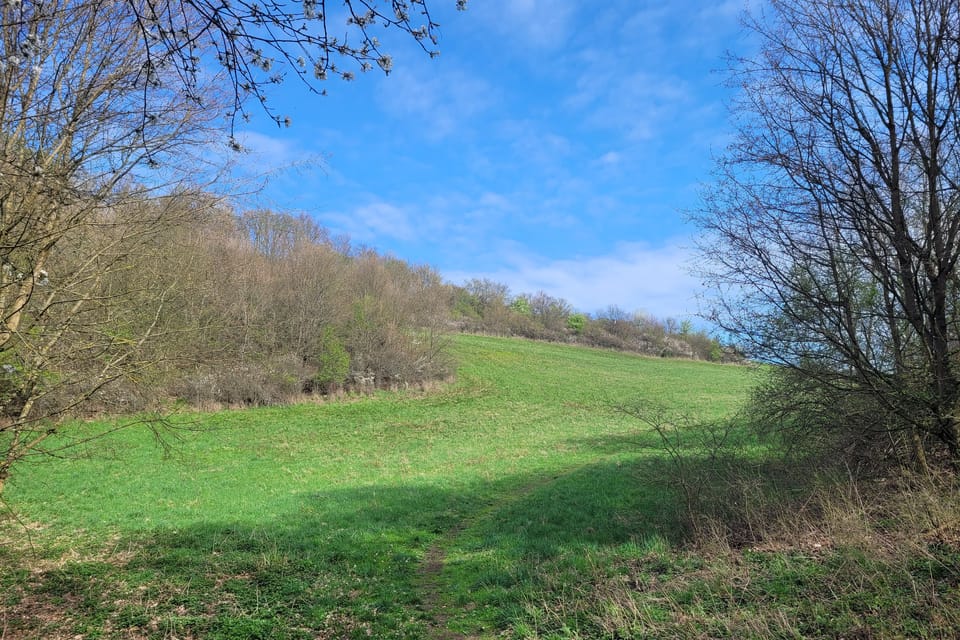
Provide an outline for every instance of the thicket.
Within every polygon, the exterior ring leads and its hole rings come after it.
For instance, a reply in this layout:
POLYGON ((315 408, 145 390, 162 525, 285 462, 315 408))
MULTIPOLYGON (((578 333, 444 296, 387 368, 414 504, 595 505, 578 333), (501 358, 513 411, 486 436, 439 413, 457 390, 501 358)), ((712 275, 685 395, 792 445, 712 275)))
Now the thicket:
POLYGON ((126 413, 158 407, 178 399, 194 405, 260 405, 288 401, 307 393, 331 394, 345 390, 421 385, 450 373, 443 335, 446 330, 448 288, 432 268, 416 266, 335 240, 311 219, 266 211, 239 213, 213 204, 204 194, 184 193, 161 200, 143 201, 98 214, 98 223, 71 232, 47 261, 43 277, 22 311, 30 332, 21 339, 46 338, 42 373, 27 367, 26 354, 7 350, 0 375, 3 419, 16 420, 28 408, 43 421, 99 412, 126 413), (164 221, 147 232, 126 238, 111 217, 164 221), (100 301, 81 313, 58 299, 82 284, 85 299, 100 301), (87 264, 93 246, 103 247, 94 278, 87 264), (38 316, 60 330, 46 329, 38 316))
MULTIPOLYGON (((428 384, 452 373, 444 336, 452 330, 492 333, 597 346, 666 357, 683 357, 719 361, 736 357, 714 339, 684 323, 627 313, 614 306, 596 316, 575 312, 566 301, 544 294, 511 296, 506 286, 476 279, 461 287, 446 284, 435 270, 352 246, 346 238, 334 238, 311 218, 264 210, 238 213, 202 194, 192 192, 128 205, 123 216, 164 219, 164 223, 131 243, 89 296, 110 301, 84 318, 84 329, 61 336, 62 357, 49 359, 50 370, 28 390, 14 365, 6 367, 3 379, 4 411, 12 415, 23 408, 17 398, 37 396, 43 415, 72 414, 79 387, 93 380, 84 412, 133 412, 180 400, 196 406, 275 404, 304 396, 428 384), (118 370, 110 380, 100 380, 93 371, 104 360, 123 358, 135 339, 137 356, 128 369, 118 370), (94 352, 85 348, 94 327, 103 340, 94 352)), ((82 273, 83 252, 62 251, 51 264, 54 281, 64 273, 82 273)), ((109 235, 110 225, 101 224, 96 232, 109 235)), ((78 246, 90 239, 77 235, 78 246)))
MULTIPOLYGON (((234 406, 275 404, 315 395, 423 385, 450 376, 452 369, 444 336, 455 330, 504 334, 541 340, 570 342, 660 356, 722 361, 737 357, 703 332, 693 330, 688 322, 664 321, 612 307, 593 316, 573 311, 568 302, 544 293, 511 296, 506 286, 476 279, 461 287, 445 284, 437 271, 351 245, 348 239, 335 237, 310 217, 263 210, 239 212, 195 192, 168 199, 165 207, 179 211, 179 224, 166 224, 124 257, 124 266, 110 272, 99 295, 116 300, 98 321, 112 336, 139 336, 137 368, 96 392, 88 410, 118 412, 139 411, 178 399, 194 406, 234 406)), ((50 379, 87 379, 91 362, 79 360, 60 363, 50 379)), ((71 397, 52 386, 45 400, 53 412, 71 397)), ((56 272, 75 270, 67 254, 56 272)), ((159 205, 143 201, 141 215, 147 215, 159 205)))
POLYGON ((523 337, 538 340, 572 343, 639 353, 650 356, 688 358, 718 362, 738 362, 743 359, 736 349, 726 346, 703 330, 695 329, 689 320, 679 321, 672 319, 661 320, 640 312, 628 312, 616 306, 591 314, 576 312, 566 300, 552 296, 544 292, 512 294, 506 285, 487 279, 475 279, 453 288, 451 306, 455 327, 461 331, 523 337))
POLYGON ((125 275, 127 289, 146 273, 156 273, 153 289, 168 292, 156 320, 154 379, 146 390, 139 380, 111 392, 128 396, 128 404, 145 400, 137 394, 180 399, 195 405, 262 405, 287 401, 305 394, 334 394, 342 391, 420 385, 449 375, 449 359, 444 351, 447 287, 431 267, 411 265, 368 249, 355 249, 345 239, 336 239, 306 215, 296 216, 264 210, 236 213, 228 209, 214 210, 195 223, 172 229, 158 241, 153 252, 143 254, 125 275))

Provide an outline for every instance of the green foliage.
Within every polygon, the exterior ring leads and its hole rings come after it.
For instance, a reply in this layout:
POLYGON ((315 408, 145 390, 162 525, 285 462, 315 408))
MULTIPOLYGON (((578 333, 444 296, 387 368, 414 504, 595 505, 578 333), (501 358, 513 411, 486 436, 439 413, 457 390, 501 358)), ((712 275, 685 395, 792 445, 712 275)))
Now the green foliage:
POLYGON ((480 319, 482 315, 479 302, 467 289, 460 287, 454 287, 452 310, 455 317, 461 317, 476 320, 480 319))
POLYGON ((327 392, 341 385, 346 381, 350 371, 350 356, 343 343, 333 327, 328 326, 323 329, 318 346, 317 357, 317 371, 313 379, 320 389, 327 392))
POLYGON ((518 295, 510 303, 509 308, 514 312, 524 316, 528 316, 532 315, 532 311, 530 301, 528 297, 524 295, 518 295))
POLYGON ((724 351, 722 345, 718 340, 714 339, 711 343, 709 355, 709 360, 712 362, 722 362, 724 357, 724 351))
POLYGON ((504 305, 509 295, 509 290, 507 286, 488 279, 472 279, 465 284, 464 289, 470 296, 472 306, 476 309, 477 314, 481 316, 504 305))
POLYGON ((587 317, 581 313, 574 313, 567 317, 567 327, 577 335, 582 335, 588 321, 587 317))

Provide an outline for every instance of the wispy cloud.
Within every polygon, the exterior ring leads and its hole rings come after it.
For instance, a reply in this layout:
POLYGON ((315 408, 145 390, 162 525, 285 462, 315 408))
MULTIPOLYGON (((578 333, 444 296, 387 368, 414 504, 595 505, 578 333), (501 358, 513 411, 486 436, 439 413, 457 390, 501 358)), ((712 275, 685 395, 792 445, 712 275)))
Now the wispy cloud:
POLYGON ((555 49, 566 45, 569 34, 574 24, 576 3, 570 0, 511 0, 504 2, 477 3, 476 7, 471 6, 471 13, 505 37, 515 46, 528 47, 543 49, 555 49))
POLYGON ((623 243, 610 255, 580 257, 575 259, 539 259, 530 257, 526 251, 514 249, 511 255, 504 256, 504 267, 482 272, 457 271, 444 273, 452 282, 460 283, 472 278, 488 278, 508 285, 514 293, 533 293, 542 290, 551 295, 564 298, 577 309, 592 312, 614 305, 630 310, 643 311, 659 318, 688 316, 696 312, 695 294, 697 279, 689 273, 691 251, 678 242, 656 247, 641 243, 623 243))
POLYGON ((554 165, 569 157, 572 151, 573 145, 567 137, 545 128, 542 124, 533 119, 525 119, 521 120, 509 119, 498 122, 497 133, 512 149, 512 156, 522 159, 528 167, 532 164, 539 166, 545 166, 554 165))
POLYGON ((294 140, 288 137, 281 138, 267 135, 253 131, 239 131, 236 137, 243 150, 242 154, 248 156, 251 163, 274 167, 288 165, 298 160, 302 154, 294 140))
POLYGON ((597 162, 601 165, 611 167, 619 165, 623 159, 622 153, 614 151, 608 151, 598 158, 597 162))
POLYGON ((461 129, 465 124, 496 103, 497 90, 487 82, 462 71, 456 70, 437 71, 434 67, 429 73, 411 71, 408 67, 392 73, 388 82, 381 83, 378 98, 383 108, 394 117, 412 119, 415 126, 422 128, 424 136, 435 141, 445 138, 461 129))
POLYGON ((351 240, 365 244, 381 244, 389 240, 408 242, 417 237, 418 227, 415 223, 414 212, 409 209, 378 200, 365 203, 345 212, 324 212, 318 216, 322 223, 329 226, 338 233, 346 234, 351 240))
MULTIPOLYGON (((299 140, 291 137, 269 135, 250 130, 236 132, 236 138, 241 147, 240 153, 225 148, 218 156, 229 169, 229 179, 232 186, 234 200, 243 206, 288 208, 292 206, 290 199, 277 197, 290 187, 299 193, 303 185, 313 183, 319 174, 327 170, 326 158, 319 153, 305 149, 299 140)), ((210 153, 218 153, 215 149, 210 153)))
POLYGON ((649 140, 661 134, 663 130, 670 127, 694 102, 694 96, 686 81, 676 76, 668 74, 655 74, 644 71, 622 74, 600 70, 601 65, 597 64, 597 68, 584 72, 575 84, 576 89, 566 100, 567 107, 583 114, 584 121, 593 127, 617 131, 633 142, 649 140))
POLYGON ((405 202, 391 202, 373 195, 367 195, 362 203, 339 210, 318 211, 315 215, 320 222, 338 234, 345 234, 355 241, 388 250, 415 247, 430 247, 462 255, 466 252, 472 254, 481 249, 491 230, 518 209, 510 199, 499 193, 488 191, 471 196, 453 190, 432 194, 420 200, 405 202))
POLYGON ((680 0, 676 3, 642 4, 625 13, 622 6, 596 12, 605 20, 606 41, 589 40, 569 53, 566 66, 577 70, 571 88, 563 103, 565 107, 593 129, 615 131, 632 143, 642 143, 656 139, 672 140, 687 135, 691 128, 701 129, 704 123, 699 114, 720 99, 720 76, 711 73, 723 64, 723 56, 740 29, 738 17, 748 0, 727 0, 718 4, 680 0), (610 15, 620 18, 615 22, 610 15))
POLYGON ((740 19, 744 14, 755 10, 760 3, 756 0, 726 0, 701 8, 696 14, 697 18, 700 23, 707 23, 722 20, 732 22, 740 19))

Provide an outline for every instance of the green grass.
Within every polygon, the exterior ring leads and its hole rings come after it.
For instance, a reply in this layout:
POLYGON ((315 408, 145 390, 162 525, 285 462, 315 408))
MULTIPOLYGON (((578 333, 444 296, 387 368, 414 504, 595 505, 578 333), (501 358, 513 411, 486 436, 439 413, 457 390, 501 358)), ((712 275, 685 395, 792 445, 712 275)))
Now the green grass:
MULTIPOLYGON (((388 393, 336 403, 176 416, 175 421, 188 427, 172 456, 164 457, 143 430, 122 431, 76 458, 31 464, 17 469, 5 497, 20 519, 0 523, 0 625, 7 637, 172 638, 391 638, 524 637, 531 638, 644 637, 640 626, 664 625, 663 637, 692 637, 678 621, 717 614, 726 621, 751 591, 736 595, 715 581, 727 568, 697 578, 707 561, 677 549, 680 538, 678 496, 663 479, 671 471, 658 439, 645 425, 614 407, 638 399, 704 421, 731 415, 745 399, 754 376, 748 368, 652 359, 611 352, 515 340, 461 336, 453 344, 460 365, 457 382, 431 393, 388 393), (636 581, 650 585, 647 601, 636 581)), ((775 554, 759 556, 767 591, 804 596, 807 583, 790 576, 832 576, 818 562, 793 564, 775 554)), ((765 616, 761 597, 752 618, 765 616)), ((812 620, 836 613, 809 611, 812 620)))

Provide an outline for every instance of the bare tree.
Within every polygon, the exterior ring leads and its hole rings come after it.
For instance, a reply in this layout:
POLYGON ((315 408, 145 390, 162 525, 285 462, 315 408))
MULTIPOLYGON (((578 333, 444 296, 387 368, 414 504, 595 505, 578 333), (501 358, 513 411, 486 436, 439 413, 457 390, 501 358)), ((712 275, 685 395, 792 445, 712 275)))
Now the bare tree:
POLYGON ((13 464, 29 456, 49 453, 70 444, 60 428, 64 419, 87 405, 107 385, 142 368, 148 344, 162 323, 169 278, 130 277, 136 261, 170 225, 190 220, 212 204, 209 198, 192 195, 204 165, 198 152, 226 123, 233 147, 232 128, 250 100, 260 105, 279 123, 285 120, 266 108, 268 89, 292 72, 319 93, 327 75, 351 79, 355 73, 377 67, 388 73, 393 63, 375 36, 388 27, 412 37, 432 54, 437 28, 422 0, 381 2, 350 0, 329 11, 324 0, 296 2, 229 0, 6 0, 0 3, 0 494, 13 464))
POLYGON ((551 296, 542 291, 539 291, 530 297, 531 314, 547 329, 554 331, 561 331, 566 328, 567 319, 573 311, 571 305, 564 299, 551 296))
MULTIPOLYGON (((187 185, 185 167, 197 172, 199 164, 189 161, 190 149, 207 141, 212 119, 218 115, 167 83, 164 71, 146 73, 137 31, 132 28, 123 5, 105 0, 80 3, 65 0, 30 3, 6 2, 0 11, 0 43, 4 61, 0 70, 0 317, 0 491, 12 465, 27 456, 48 451, 60 421, 109 382, 135 367, 136 353, 150 334, 150 326, 135 334, 117 303, 127 292, 118 290, 116 274, 126 266, 124 260, 160 228, 186 214, 175 194, 187 185)), ((211 91, 208 104, 215 104, 216 91, 211 91)))
POLYGON ((950 0, 773 0, 766 12, 747 24, 762 45, 758 56, 739 62, 739 136, 720 165, 718 185, 707 197, 698 218, 708 235, 703 248, 710 261, 708 276, 716 291, 714 319, 741 338, 750 355, 780 364, 781 420, 803 427, 808 436, 835 425, 857 437, 845 441, 859 447, 876 447, 882 442, 910 442, 918 463, 924 465, 924 446, 932 446, 956 462, 960 457, 956 413, 960 392, 960 373, 957 369, 958 321, 957 262, 960 250, 960 5, 950 0))
MULTIPOLYGON (((202 101, 205 97, 197 81, 202 77, 204 60, 212 56, 227 75, 233 95, 231 116, 247 116, 246 105, 251 98, 264 108, 278 124, 289 124, 289 119, 270 110, 267 104, 270 86, 280 83, 291 73, 316 93, 324 93, 323 82, 332 76, 351 81, 357 74, 376 68, 388 74, 393 66, 392 56, 384 50, 377 33, 390 29, 411 36, 431 56, 437 55, 438 28, 424 0, 345 0, 330 8, 325 0, 303 0, 297 3, 273 0, 126 0, 129 13, 139 31, 149 69, 173 69, 178 75, 181 87, 191 98, 202 101)), ((466 9, 467 0, 456 0, 457 10, 466 9)))

